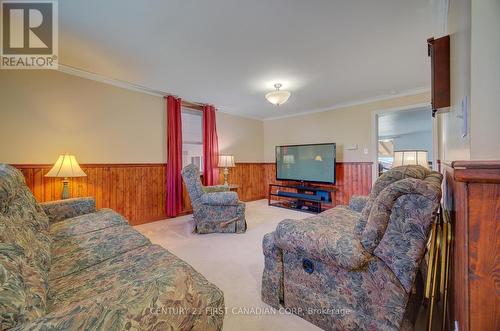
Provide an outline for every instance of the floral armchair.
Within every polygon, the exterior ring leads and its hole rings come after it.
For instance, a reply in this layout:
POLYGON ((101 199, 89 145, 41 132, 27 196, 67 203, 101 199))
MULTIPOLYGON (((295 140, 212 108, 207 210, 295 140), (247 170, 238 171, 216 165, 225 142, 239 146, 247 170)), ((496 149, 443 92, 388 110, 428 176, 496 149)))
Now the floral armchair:
POLYGON ((264 236, 263 245, 265 264, 262 281, 262 300, 275 308, 283 306, 314 324, 326 330, 399 330, 402 326, 409 299, 424 252, 431 225, 440 204, 442 175, 419 166, 397 167, 383 174, 376 182, 369 197, 354 197, 348 206, 340 206, 303 220, 285 220, 279 223, 275 231, 264 236))
POLYGON ((244 233, 247 227, 245 217, 245 204, 239 201, 238 196, 236 192, 230 192, 228 186, 224 185, 212 186, 203 186, 200 179, 200 174, 198 169, 195 165, 191 164, 182 169, 182 174, 192 205, 195 224, 195 232, 202 234, 218 232, 227 233, 244 233))

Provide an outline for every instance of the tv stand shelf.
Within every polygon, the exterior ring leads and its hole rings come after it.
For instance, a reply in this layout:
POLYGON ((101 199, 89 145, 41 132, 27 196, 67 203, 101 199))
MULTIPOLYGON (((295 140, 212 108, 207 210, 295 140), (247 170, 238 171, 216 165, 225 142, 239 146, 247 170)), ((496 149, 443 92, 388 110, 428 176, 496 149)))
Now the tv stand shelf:
POLYGON ((334 207, 336 199, 335 197, 337 189, 331 186, 330 188, 302 185, 269 184, 268 205, 278 207, 303 211, 313 213, 319 213, 327 209, 334 207))

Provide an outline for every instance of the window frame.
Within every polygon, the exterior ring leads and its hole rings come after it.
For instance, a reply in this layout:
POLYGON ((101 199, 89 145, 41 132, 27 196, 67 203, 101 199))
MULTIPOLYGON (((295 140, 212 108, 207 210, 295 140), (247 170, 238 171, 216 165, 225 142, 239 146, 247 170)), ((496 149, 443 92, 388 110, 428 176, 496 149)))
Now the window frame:
MULTIPOLYGON (((182 136, 182 149, 183 165, 184 163, 184 150, 185 152, 184 146, 185 144, 190 145, 197 145, 202 146, 201 158, 199 164, 194 164, 199 167, 200 175, 203 175, 203 161, 204 157, 203 152, 203 113, 200 109, 188 106, 183 104, 181 108, 181 118, 185 114, 189 114, 193 115, 200 116, 201 120, 200 130, 201 136, 200 141, 188 141, 184 139, 184 129, 182 136)), ((185 121, 182 121, 183 126, 185 121)), ((192 165, 192 162, 188 163, 192 165)))

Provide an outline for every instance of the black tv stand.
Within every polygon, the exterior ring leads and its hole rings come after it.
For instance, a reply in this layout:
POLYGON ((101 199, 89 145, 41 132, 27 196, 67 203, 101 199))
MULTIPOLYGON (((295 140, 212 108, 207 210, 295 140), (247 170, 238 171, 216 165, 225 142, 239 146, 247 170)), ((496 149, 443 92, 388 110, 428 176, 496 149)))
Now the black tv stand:
POLYGON ((278 207, 297 210, 312 213, 319 213, 327 209, 334 207, 336 199, 335 197, 337 189, 334 187, 330 187, 310 186, 304 183, 300 183, 299 185, 269 184, 268 205, 278 207))

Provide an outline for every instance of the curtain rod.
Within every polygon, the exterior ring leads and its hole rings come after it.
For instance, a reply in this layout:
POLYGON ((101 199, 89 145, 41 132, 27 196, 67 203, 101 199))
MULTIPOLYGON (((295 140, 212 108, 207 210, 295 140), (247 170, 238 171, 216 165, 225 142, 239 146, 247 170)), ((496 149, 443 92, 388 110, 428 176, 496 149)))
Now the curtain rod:
MULTIPOLYGON (((59 63, 58 71, 68 74, 96 81, 110 85, 126 89, 144 93, 155 96, 166 98, 170 96, 178 97, 175 95, 167 92, 156 90, 137 84, 122 80, 111 78, 106 77, 102 75, 96 73, 59 63)), ((194 106, 201 107, 205 106, 206 104, 197 102, 183 101, 187 104, 190 104, 194 106)))

